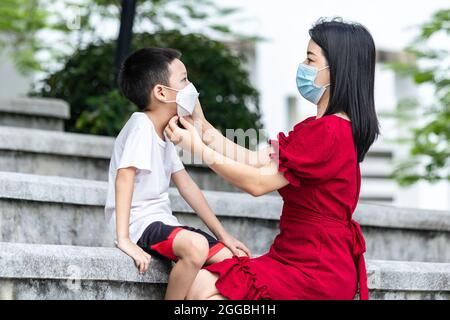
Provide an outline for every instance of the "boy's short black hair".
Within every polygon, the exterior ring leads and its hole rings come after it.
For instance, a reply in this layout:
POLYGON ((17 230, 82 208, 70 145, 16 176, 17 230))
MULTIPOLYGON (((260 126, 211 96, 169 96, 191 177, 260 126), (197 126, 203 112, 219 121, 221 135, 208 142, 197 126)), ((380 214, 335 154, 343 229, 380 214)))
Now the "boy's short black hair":
POLYGON ((123 95, 136 105, 139 109, 144 110, 150 103, 150 93, 157 84, 169 86, 169 71, 168 66, 173 60, 181 58, 181 53, 175 49, 165 48, 144 48, 136 51, 126 58, 121 67, 118 78, 118 84, 123 95))

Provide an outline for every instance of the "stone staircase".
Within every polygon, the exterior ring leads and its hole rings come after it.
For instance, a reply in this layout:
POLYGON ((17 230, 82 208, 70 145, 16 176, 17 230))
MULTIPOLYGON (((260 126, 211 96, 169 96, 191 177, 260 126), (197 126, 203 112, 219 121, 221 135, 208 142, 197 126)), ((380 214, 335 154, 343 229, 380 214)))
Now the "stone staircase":
MULTIPOLYGON (((19 99, 0 102, 0 299, 159 299, 163 297, 170 264, 154 258, 146 275, 139 275, 132 259, 113 246, 111 231, 105 228, 103 209, 106 198, 106 182, 109 160, 113 145, 114 138, 62 132, 63 122, 67 117, 69 107, 64 102, 45 99, 19 99)), ((383 166, 391 151, 378 148, 369 154, 363 166, 363 184, 369 182, 354 215, 360 223, 367 242, 367 262, 371 299, 450 299, 450 212, 399 208, 383 204, 390 196, 387 182, 383 195, 370 182, 388 174, 383 166)), ((205 196, 218 217, 230 232, 249 246, 255 255, 266 252, 278 231, 278 222, 281 209, 281 199, 274 195, 253 198, 224 183, 206 167, 186 165, 187 169, 205 192, 205 196)), ((173 187, 170 194, 173 210, 182 223, 206 229, 202 223, 173 187)))
MULTIPOLYGON (((109 162, 115 138, 102 136, 63 132, 63 122, 69 115, 69 108, 67 104, 59 100, 22 98, 15 100, 0 100, 0 167, 2 171, 50 175, 106 181, 108 177, 109 162)), ((361 167, 364 182, 361 189, 360 200, 382 203, 391 203, 394 197, 395 184, 387 178, 390 173, 392 158, 392 150, 382 146, 374 146, 361 167)), ((206 166, 202 165, 188 164, 187 169, 192 177, 202 189, 222 191, 240 191, 216 175, 206 166)))

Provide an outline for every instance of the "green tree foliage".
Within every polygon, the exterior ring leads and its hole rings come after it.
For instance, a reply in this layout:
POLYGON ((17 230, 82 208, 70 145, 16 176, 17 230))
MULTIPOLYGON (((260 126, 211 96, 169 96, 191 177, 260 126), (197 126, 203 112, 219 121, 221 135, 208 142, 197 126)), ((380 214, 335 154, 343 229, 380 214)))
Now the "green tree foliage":
MULTIPOLYGON (((258 93, 249 83, 248 75, 242 65, 243 57, 235 56, 230 49, 220 42, 199 34, 182 34, 178 31, 163 31, 153 34, 143 33, 134 35, 133 42, 133 50, 144 47, 170 47, 180 50, 183 54, 182 61, 186 64, 190 80, 195 84, 200 93, 200 98, 206 116, 216 127, 224 132, 226 128, 258 129, 262 128, 258 103, 258 93)), ((39 94, 46 97, 53 97, 63 99, 71 104, 71 120, 67 123, 69 131, 81 132, 105 135, 117 135, 129 115, 138 109, 121 96, 114 83, 114 59, 115 41, 92 44, 69 57, 61 70, 52 74, 44 80, 44 84, 39 94)))
MULTIPOLYGON (((9 48, 11 57, 21 72, 28 73, 35 71, 46 73, 53 71, 65 62, 67 56, 94 43, 115 39, 118 34, 109 32, 112 26, 118 26, 120 20, 121 0, 0 0, 0 50, 9 48)), ((138 0, 137 4, 134 31, 138 33, 148 32, 153 33, 165 30, 177 29, 187 33, 206 33, 211 37, 215 37, 244 40, 258 39, 257 37, 238 34, 233 32, 229 27, 216 22, 225 17, 231 19, 237 13, 238 9, 227 7, 223 8, 218 6, 212 0, 138 0)))
POLYGON ((40 65, 35 55, 40 50, 44 47, 39 41, 36 35, 40 30, 47 29, 56 29, 57 25, 52 25, 47 22, 48 16, 48 12, 42 6, 42 1, 36 0, 1 0, 0 5, 0 49, 5 50, 7 47, 10 51, 10 55, 15 63, 19 71, 26 73, 32 70, 36 70, 40 69, 40 65))
POLYGON ((430 21, 421 26, 420 34, 406 51, 416 57, 416 63, 393 62, 388 66, 400 74, 412 77, 415 83, 419 85, 424 84, 430 85, 434 88, 435 100, 432 105, 425 105, 420 101, 408 99, 400 102, 397 108, 397 112, 392 115, 402 123, 412 127, 410 138, 405 141, 411 145, 409 160, 404 161, 394 170, 393 177, 402 185, 410 185, 420 180, 434 182, 442 180, 450 180, 450 98, 450 53, 447 48, 450 41, 450 9, 437 11, 430 21), (430 42, 437 40, 441 44, 447 44, 446 48, 432 48, 430 42))

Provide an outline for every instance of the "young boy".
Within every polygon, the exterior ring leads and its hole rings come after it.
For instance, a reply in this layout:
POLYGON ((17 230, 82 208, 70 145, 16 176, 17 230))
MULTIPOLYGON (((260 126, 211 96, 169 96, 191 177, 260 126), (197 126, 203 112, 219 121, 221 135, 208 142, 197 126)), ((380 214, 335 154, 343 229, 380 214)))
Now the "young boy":
POLYGON ((151 258, 149 254, 176 262, 170 274, 165 299, 185 299, 199 270, 205 265, 221 261, 236 255, 250 254, 249 250, 240 242, 227 233, 208 205, 201 191, 185 170, 173 143, 165 138, 164 130, 170 119, 182 110, 186 114, 192 113, 193 106, 198 102, 197 98, 198 94, 188 80, 185 65, 178 59, 182 56, 177 50, 158 48, 146 48, 137 51, 129 56, 123 64, 119 76, 119 85, 122 92, 128 99, 139 107, 140 111, 133 113, 116 138, 109 169, 108 194, 105 209, 105 216, 115 233, 115 243, 117 247, 133 258, 140 273, 147 271, 151 258), (181 195, 219 240, 198 229, 181 225, 172 213, 168 193, 171 178, 181 195))

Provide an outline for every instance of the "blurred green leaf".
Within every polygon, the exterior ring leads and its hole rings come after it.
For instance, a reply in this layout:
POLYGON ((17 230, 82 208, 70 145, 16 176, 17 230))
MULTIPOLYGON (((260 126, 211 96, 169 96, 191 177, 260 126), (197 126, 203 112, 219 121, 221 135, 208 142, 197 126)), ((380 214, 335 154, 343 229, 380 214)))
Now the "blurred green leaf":
POLYGON ((392 176, 403 186, 407 186, 422 180, 433 182, 450 179, 450 67, 447 60, 448 56, 448 50, 430 48, 428 43, 433 35, 440 33, 446 35, 449 42, 450 30, 450 9, 437 11, 429 21, 422 25, 418 38, 404 50, 415 56, 416 62, 408 63, 397 61, 389 62, 386 66, 400 75, 411 77, 417 85, 426 83, 434 87, 435 95, 435 102, 431 105, 425 105, 419 101, 400 101, 395 112, 387 115, 395 118, 401 123, 410 127, 410 137, 402 142, 408 141, 411 146, 409 159, 397 165, 392 176), (421 121, 417 121, 419 117, 421 121))

